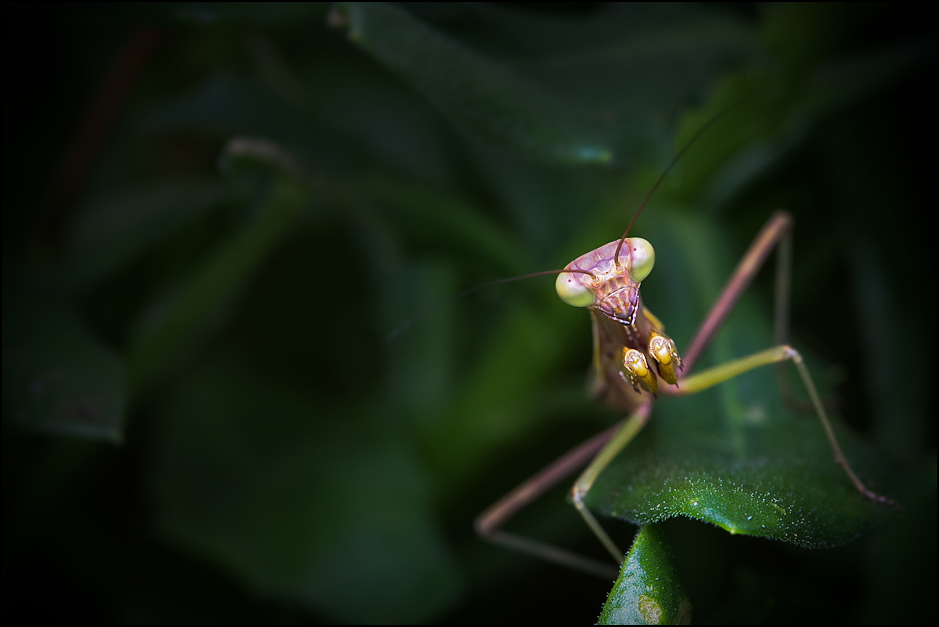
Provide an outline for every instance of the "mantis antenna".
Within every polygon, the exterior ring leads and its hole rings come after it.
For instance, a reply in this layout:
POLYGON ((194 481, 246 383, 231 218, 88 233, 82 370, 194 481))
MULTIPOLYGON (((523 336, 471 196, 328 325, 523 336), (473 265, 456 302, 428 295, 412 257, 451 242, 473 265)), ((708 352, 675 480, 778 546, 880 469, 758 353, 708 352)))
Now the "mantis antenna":
POLYGON ((404 320, 386 334, 385 341, 390 342, 399 336, 417 321, 426 316, 452 303, 469 294, 482 289, 516 281, 543 276, 568 272, 575 272, 590 275, 596 280, 596 276, 591 272, 584 270, 572 270, 551 270, 535 272, 527 274, 495 280, 471 287, 427 305, 423 310, 404 320))
POLYGON ((705 123, 680 150, 660 176, 645 198, 629 223, 619 242, 614 255, 615 264, 618 272, 622 270, 619 259, 622 247, 632 227, 655 192, 670 172, 686 153, 706 131, 728 113, 754 96, 755 92, 739 99, 722 110, 705 123))
MULTIPOLYGON (((401 322, 385 335, 385 342, 392 341, 422 318, 476 291, 486 288, 511 282, 548 275, 566 273, 579 273, 591 275, 596 282, 597 277, 589 271, 574 269, 561 269, 536 272, 507 278, 499 279, 474 286, 429 304, 419 312, 401 322)), ((703 125, 681 149, 663 172, 655 184, 651 189, 629 223, 619 242, 614 256, 617 272, 623 271, 619 260, 622 247, 633 225, 655 192, 670 172, 692 145, 713 125, 728 113, 752 97, 752 93, 739 99, 722 110, 703 125)))

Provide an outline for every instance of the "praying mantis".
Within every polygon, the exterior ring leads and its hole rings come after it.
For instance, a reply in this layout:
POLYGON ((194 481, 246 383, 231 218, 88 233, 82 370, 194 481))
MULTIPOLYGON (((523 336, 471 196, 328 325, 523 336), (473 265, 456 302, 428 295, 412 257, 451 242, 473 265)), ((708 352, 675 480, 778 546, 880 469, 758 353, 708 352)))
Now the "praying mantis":
POLYGON ((627 415, 622 422, 580 444, 496 502, 476 519, 475 528, 483 539, 603 578, 617 573, 610 565, 566 550, 504 531, 501 526, 520 509, 587 462, 569 494, 575 508, 617 565, 625 556, 586 504, 587 495, 605 469, 628 447, 651 418, 653 407, 659 396, 690 396, 758 369, 775 365, 781 387, 788 388, 788 373, 782 368, 790 361, 809 399, 809 408, 817 417, 834 461, 860 498, 884 506, 896 505, 891 499, 871 490, 857 473, 839 443, 821 397, 801 354, 787 343, 789 289, 793 218, 783 210, 773 213, 752 242, 688 346, 681 354, 661 321, 647 309, 640 294, 640 284, 651 275, 655 260, 653 244, 642 238, 629 236, 634 223, 655 191, 678 160, 715 121, 737 105, 732 105, 706 123, 674 158, 637 211, 622 237, 576 258, 557 273, 556 290, 561 300, 571 306, 588 309, 592 321, 593 351, 589 391, 607 407, 627 415), (775 299, 775 341, 773 346, 693 374, 694 366, 772 252, 777 251, 775 299))

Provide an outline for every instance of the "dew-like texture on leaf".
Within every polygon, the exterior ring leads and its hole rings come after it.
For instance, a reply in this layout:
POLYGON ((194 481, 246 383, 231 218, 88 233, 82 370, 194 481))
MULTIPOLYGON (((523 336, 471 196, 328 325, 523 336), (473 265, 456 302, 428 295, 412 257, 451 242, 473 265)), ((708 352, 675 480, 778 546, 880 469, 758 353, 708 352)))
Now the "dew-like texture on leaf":
POLYGON ((621 572, 608 597, 598 620, 598 624, 646 625, 669 624, 689 624, 691 620, 691 604, 679 581, 671 552, 661 527, 653 524, 641 527, 621 568, 621 572))

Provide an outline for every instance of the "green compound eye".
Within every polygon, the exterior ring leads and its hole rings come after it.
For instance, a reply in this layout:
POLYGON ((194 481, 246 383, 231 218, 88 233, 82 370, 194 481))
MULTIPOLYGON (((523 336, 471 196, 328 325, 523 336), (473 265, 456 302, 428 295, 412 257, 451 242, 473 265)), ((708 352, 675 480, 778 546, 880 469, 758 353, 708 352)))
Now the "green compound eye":
POLYGON ((637 283, 641 283, 652 271, 655 261, 655 253, 651 243, 642 238, 628 238, 624 244, 629 249, 631 257, 631 263, 629 271, 630 278, 637 283))
POLYGON ((558 294, 562 301, 574 307, 587 307, 593 305, 596 297, 594 290, 583 285, 576 277, 576 273, 568 272, 563 272, 558 275, 555 286, 558 294))

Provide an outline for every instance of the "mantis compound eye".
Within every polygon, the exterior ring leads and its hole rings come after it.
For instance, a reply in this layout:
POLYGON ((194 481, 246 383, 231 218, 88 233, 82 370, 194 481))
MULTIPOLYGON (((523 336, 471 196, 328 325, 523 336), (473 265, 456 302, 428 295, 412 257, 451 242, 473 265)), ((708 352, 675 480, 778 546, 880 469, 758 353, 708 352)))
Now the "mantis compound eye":
POLYGON ((655 262, 655 253, 651 243, 642 238, 627 238, 624 246, 628 248, 631 259, 629 274, 630 278, 637 283, 641 283, 651 272, 655 262))
POLYGON ((588 307, 594 304, 596 299, 596 294, 594 290, 584 285, 579 281, 576 273, 570 272, 561 272, 557 278, 555 287, 559 297, 567 304, 576 307, 588 307))

